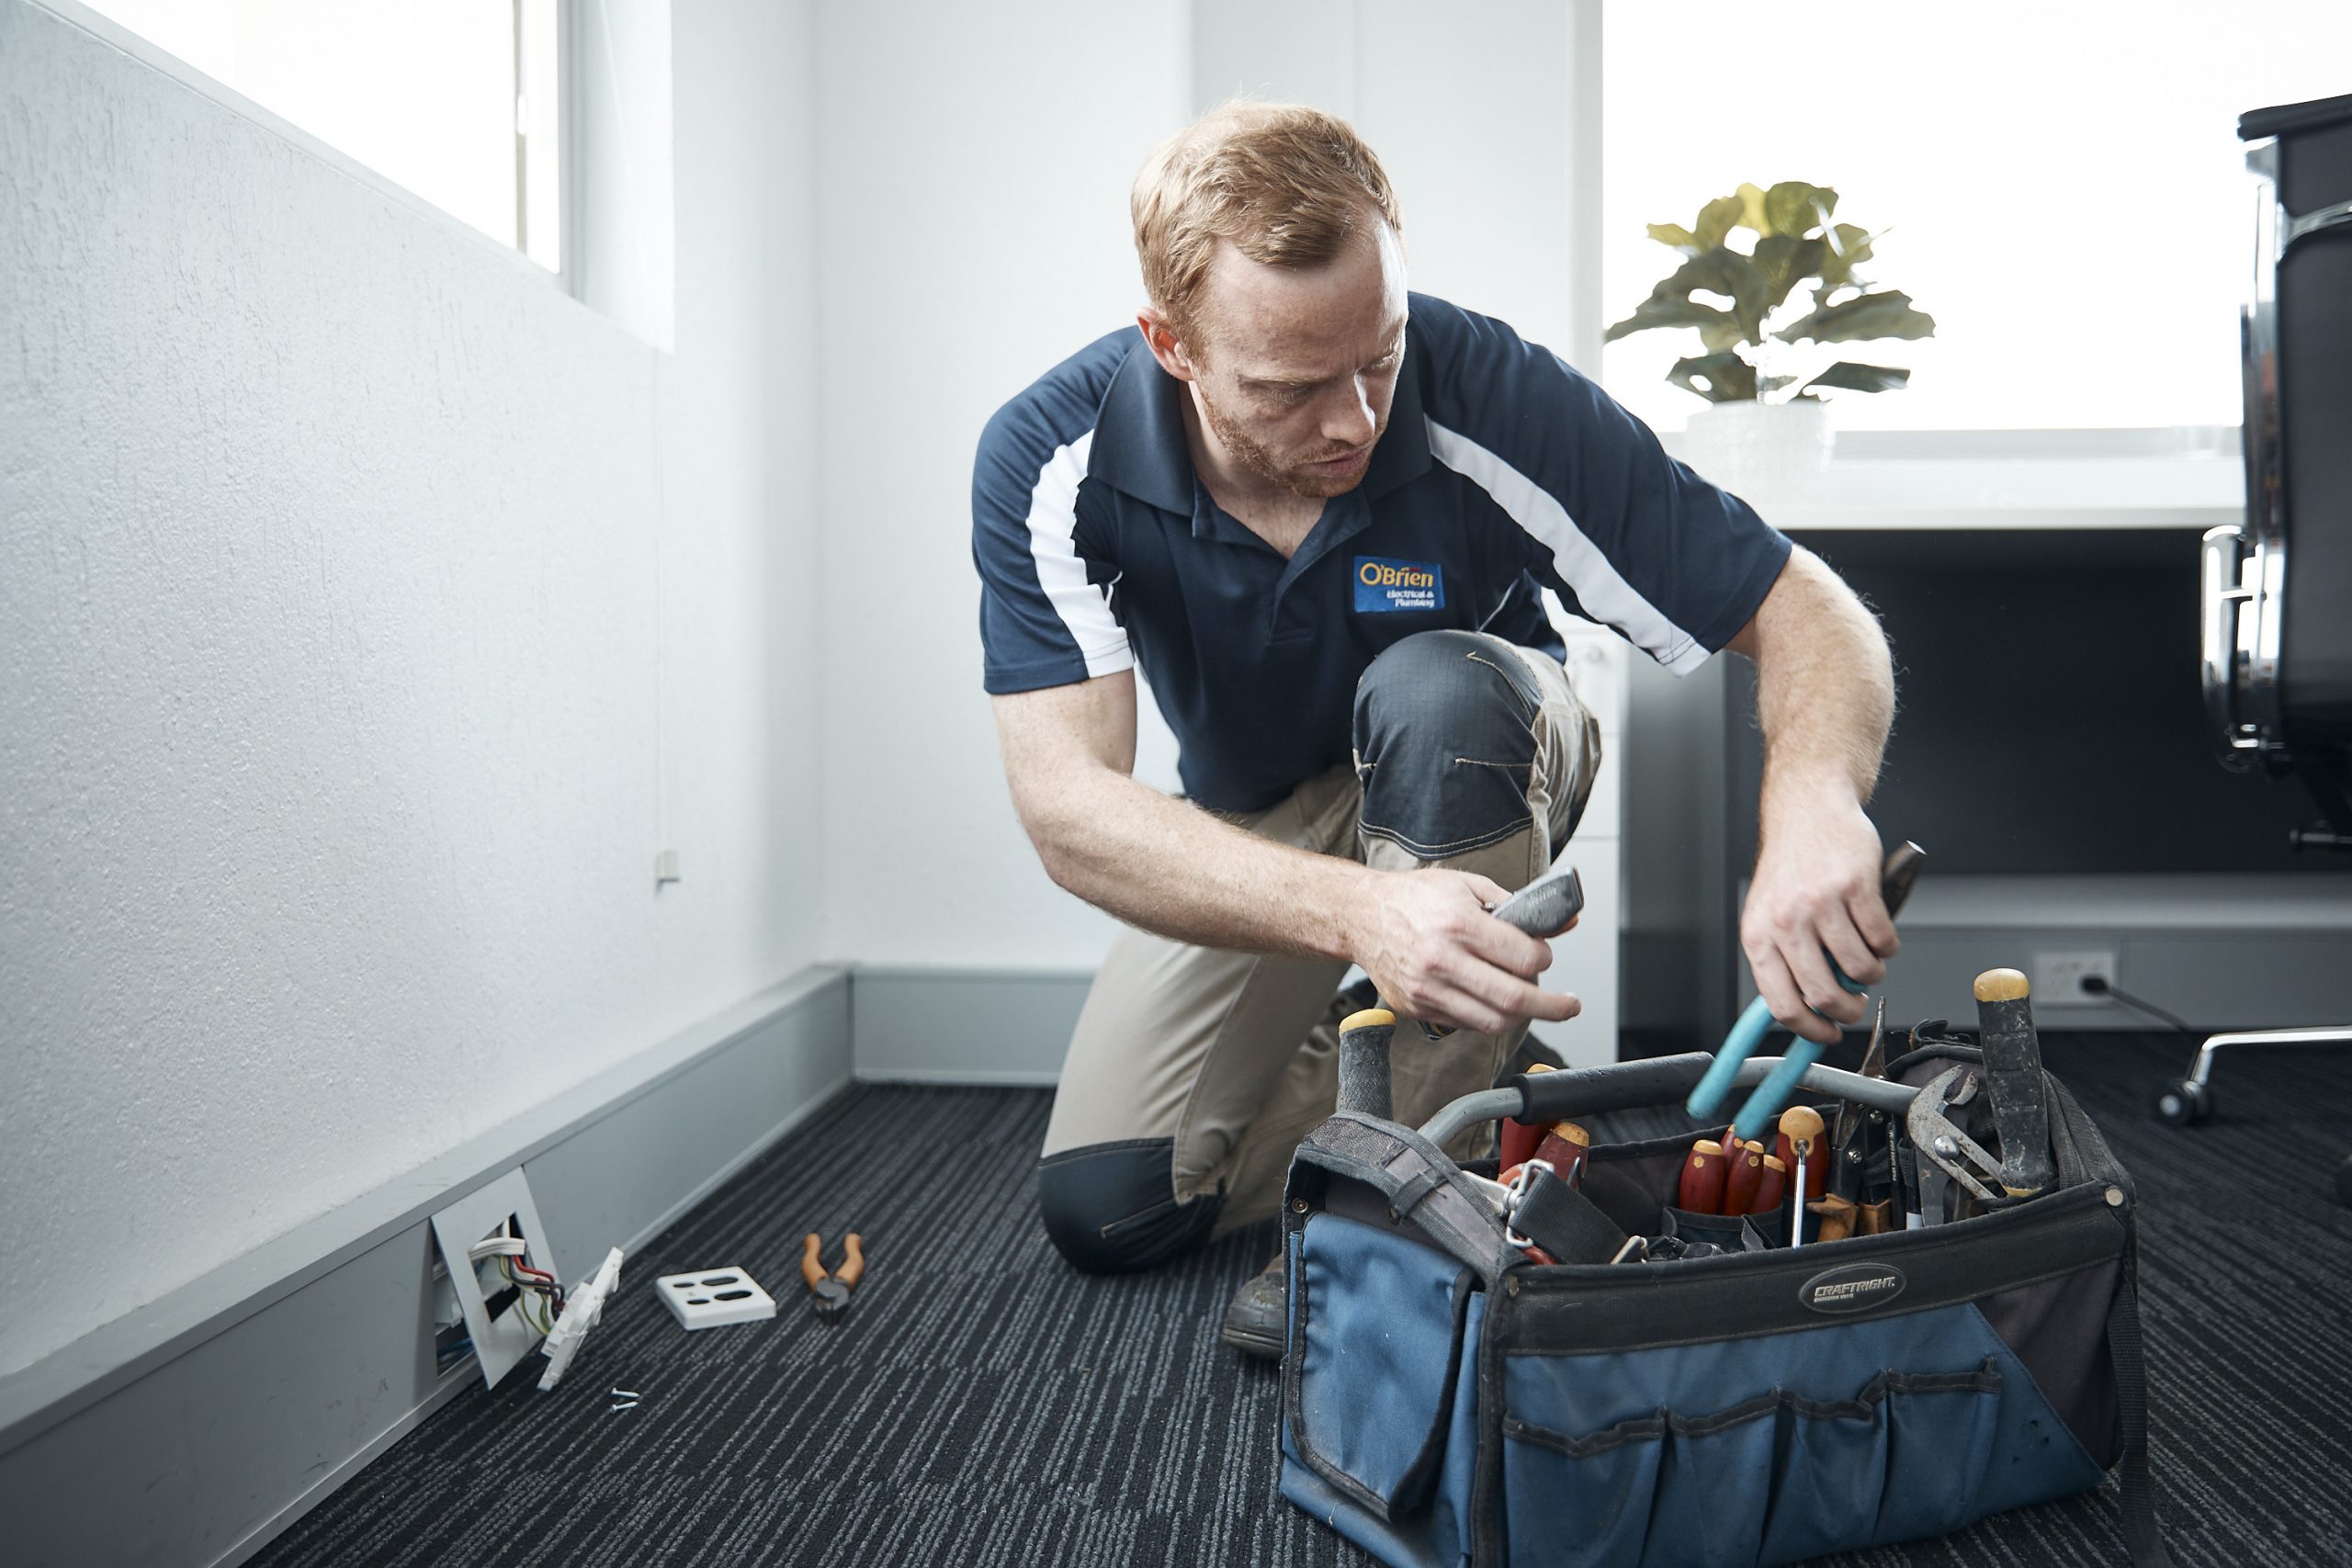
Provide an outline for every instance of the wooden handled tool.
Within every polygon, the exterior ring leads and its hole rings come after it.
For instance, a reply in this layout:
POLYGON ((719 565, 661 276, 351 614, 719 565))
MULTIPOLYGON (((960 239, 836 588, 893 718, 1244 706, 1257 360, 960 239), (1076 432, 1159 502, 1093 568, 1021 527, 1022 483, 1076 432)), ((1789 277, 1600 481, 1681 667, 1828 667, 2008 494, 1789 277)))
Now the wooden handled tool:
POLYGON ((1751 1142, 1737 1145, 1725 1150, 1731 1165, 1726 1176, 1722 1213, 1728 1214, 1743 1214, 1752 1212, 1754 1201, 1762 1179, 1764 1156, 1760 1144, 1751 1142))
POLYGON ((1781 1114, 1779 1138, 1784 1168, 1792 1157, 1796 1174, 1793 1186, 1799 1199, 1791 1208, 1791 1249, 1802 1247, 1806 1199, 1820 1195, 1824 1162, 1817 1156, 1822 1147, 1823 1118, 1810 1107, 1796 1106, 1781 1114))
POLYGON ((1744 1213, 1759 1215, 1773 1213, 1781 1206, 1787 1189, 1787 1167, 1776 1156, 1759 1155, 1760 1172, 1755 1192, 1744 1213))
POLYGON ((1826 1145, 1824 1141, 1825 1122, 1816 1111, 1807 1107, 1794 1107, 1781 1115, 1774 1153, 1793 1172, 1804 1163, 1804 1184, 1807 1200, 1818 1199, 1824 1194, 1830 1160, 1826 1145))
POLYGON ((1679 1179, 1676 1206, 1688 1213, 1721 1214, 1728 1164, 1722 1143, 1703 1138, 1693 1143, 1679 1179))
POLYGON ((1817 1216, 1814 1239, 1818 1242, 1830 1242, 1846 1239, 1853 1235, 1859 1213, 1858 1205, 1850 1199, 1834 1194, 1804 1206, 1817 1216))
POLYGON ((1974 984, 1986 1080, 2001 1153, 2000 1181, 2010 1197, 2029 1196, 2046 1190, 2056 1179, 2051 1153, 2045 1083, 2026 976, 2015 969, 1998 968, 1981 973, 1974 984))
POLYGON ((1539 1144, 1534 1157, 1551 1164, 1555 1177, 1572 1187, 1580 1187, 1584 1166, 1590 1145, 1590 1135, 1579 1124, 1565 1120, 1552 1124, 1539 1144))

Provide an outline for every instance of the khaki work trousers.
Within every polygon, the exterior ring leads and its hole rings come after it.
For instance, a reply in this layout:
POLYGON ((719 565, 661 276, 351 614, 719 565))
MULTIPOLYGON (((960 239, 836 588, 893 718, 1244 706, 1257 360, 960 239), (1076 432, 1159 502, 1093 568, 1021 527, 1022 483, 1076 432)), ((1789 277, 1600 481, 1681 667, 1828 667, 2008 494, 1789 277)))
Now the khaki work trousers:
MULTIPOLYGON (((1217 1195, 1216 1235, 1274 1213, 1296 1143, 1335 1108, 1342 961, 1261 955, 1203 948, 1128 929, 1118 937, 1093 984, 1069 1049, 1044 1147, 1044 1160, 1092 1147, 1170 1143, 1172 1196, 1179 1206, 1217 1195)), ((1500 762, 1465 750, 1457 682, 1429 691, 1383 740, 1385 749, 1434 748, 1419 774, 1442 794, 1451 770, 1503 767, 1525 801, 1520 820, 1472 825, 1468 840, 1417 841, 1390 823, 1366 820, 1366 780, 1387 758, 1368 760, 1361 689, 1355 762, 1308 780, 1273 807, 1227 819, 1283 843, 1381 868, 1443 867, 1482 874, 1514 891, 1549 868, 1582 813, 1600 756, 1599 731, 1557 660, 1479 633, 1423 633, 1446 639, 1444 670, 1465 659, 1509 711, 1498 722, 1523 727, 1500 762)), ((1392 1070, 1395 1116, 1415 1125, 1453 1097, 1489 1086, 1526 1031, 1523 1023, 1498 1036, 1458 1031, 1434 1042, 1409 1022, 1396 1032, 1392 1070)))

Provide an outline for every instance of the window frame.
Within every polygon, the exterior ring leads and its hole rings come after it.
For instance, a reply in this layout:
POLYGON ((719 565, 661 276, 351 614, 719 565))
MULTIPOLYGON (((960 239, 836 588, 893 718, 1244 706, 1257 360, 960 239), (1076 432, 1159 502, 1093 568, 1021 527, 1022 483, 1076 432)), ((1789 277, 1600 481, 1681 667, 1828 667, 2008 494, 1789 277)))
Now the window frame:
POLYGON ((565 293, 577 295, 574 242, 577 221, 578 172, 575 167, 577 95, 574 64, 574 17, 581 0, 558 0, 558 179, 560 266, 551 270, 531 258, 521 246, 504 243, 136 32, 77 0, 35 0, 58 17, 277 138, 300 152, 524 268, 531 276, 565 293))

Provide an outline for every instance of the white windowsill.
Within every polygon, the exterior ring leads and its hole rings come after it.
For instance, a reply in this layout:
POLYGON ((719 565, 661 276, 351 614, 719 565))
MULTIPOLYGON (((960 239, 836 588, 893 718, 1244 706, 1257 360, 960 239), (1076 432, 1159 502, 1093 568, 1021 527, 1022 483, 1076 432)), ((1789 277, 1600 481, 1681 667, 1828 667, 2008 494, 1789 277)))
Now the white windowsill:
MULTIPOLYGON (((1775 525, 1786 529, 1962 530, 2173 528, 2199 531, 2244 517, 2244 477, 2235 428, 2187 427, 2175 430, 1856 432, 1842 434, 1826 474, 1801 492, 1750 488, 1739 492, 1775 525)), ((1679 433, 1661 437, 1669 452, 1680 454, 1679 433)))

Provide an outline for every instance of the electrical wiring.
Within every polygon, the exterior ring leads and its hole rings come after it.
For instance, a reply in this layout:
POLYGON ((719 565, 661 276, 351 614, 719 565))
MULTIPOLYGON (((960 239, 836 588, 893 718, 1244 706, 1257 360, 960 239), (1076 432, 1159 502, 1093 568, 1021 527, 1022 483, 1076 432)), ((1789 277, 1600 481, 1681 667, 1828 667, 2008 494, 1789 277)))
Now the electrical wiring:
POLYGON ((527 1322, 543 1335, 551 1333, 555 1320, 564 1310, 564 1292, 556 1276, 526 1262, 528 1244, 523 1237, 513 1234, 511 1222, 503 1222, 496 1233, 472 1245, 467 1251, 470 1262, 494 1258, 502 1277, 519 1292, 518 1302, 527 1322))
POLYGON ((2158 1019, 2182 1033, 2195 1033, 2194 1027, 2178 1016, 2122 990, 2102 976, 2092 975, 2084 977, 2081 983, 2083 990, 2093 995, 2105 995, 2144 1014, 2158 1019))
POLYGON ((526 1319, 543 1335, 552 1332, 555 1320, 563 1311, 564 1293, 551 1274, 517 1261, 512 1255, 495 1254, 501 1274, 520 1292, 518 1302, 525 1313, 526 1319))

